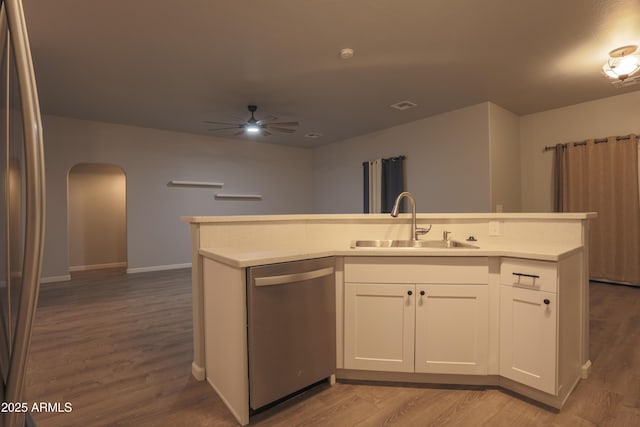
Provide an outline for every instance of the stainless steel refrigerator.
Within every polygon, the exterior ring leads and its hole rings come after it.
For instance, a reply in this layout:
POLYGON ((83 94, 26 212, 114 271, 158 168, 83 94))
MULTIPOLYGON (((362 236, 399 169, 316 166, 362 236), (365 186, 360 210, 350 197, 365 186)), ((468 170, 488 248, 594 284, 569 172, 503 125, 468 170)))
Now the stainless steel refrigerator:
POLYGON ((35 424, 28 413, 30 408, 25 396, 25 379, 31 336, 38 296, 44 243, 45 199, 43 143, 39 104, 23 8, 21 0, 0 0, 0 49, 2 56, 0 75, 0 155, 1 185, 0 244, 0 360, 2 409, 0 413, 0 427, 15 427, 35 424))

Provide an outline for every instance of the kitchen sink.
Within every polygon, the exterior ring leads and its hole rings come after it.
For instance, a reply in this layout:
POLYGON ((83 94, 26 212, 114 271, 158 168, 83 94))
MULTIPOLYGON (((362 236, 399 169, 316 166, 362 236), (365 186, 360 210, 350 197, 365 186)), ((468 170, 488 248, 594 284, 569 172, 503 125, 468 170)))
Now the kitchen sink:
POLYGON ((477 246, 466 243, 453 240, 356 240, 351 242, 351 248, 456 248, 477 249, 477 246))

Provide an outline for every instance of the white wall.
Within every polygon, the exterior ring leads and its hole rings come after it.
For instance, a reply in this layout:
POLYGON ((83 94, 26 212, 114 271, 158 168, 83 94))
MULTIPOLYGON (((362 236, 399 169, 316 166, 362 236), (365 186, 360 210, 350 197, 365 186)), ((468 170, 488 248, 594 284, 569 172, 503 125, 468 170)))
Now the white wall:
POLYGON ((520 117, 521 164, 522 168, 522 207, 525 212, 545 212, 552 211, 552 166, 553 152, 543 152, 544 147, 557 144, 594 138, 640 133, 640 90, 621 95, 520 117))
POLYGON ((520 138, 519 117, 507 110, 493 103, 489 103, 490 162, 490 178, 491 210, 498 211, 497 206, 501 206, 503 212, 521 212, 521 180, 520 157, 520 138))
POLYGON ((231 140, 50 116, 44 116, 45 153, 47 184, 47 229, 43 276, 65 276, 68 272, 67 201, 67 173, 77 163, 109 163, 121 167, 127 175, 128 233, 129 266, 134 269, 191 262, 188 226, 178 221, 181 215, 215 215, 301 213, 356 213, 362 211, 363 192, 362 161, 406 154, 407 189, 416 195, 419 212, 490 212, 499 203, 508 211, 542 212, 551 210, 551 152, 543 153, 543 146, 589 138, 640 132, 640 90, 627 94, 517 118, 509 112, 491 103, 484 103, 309 150, 238 140, 231 140), (224 181, 223 190, 168 187, 167 182, 173 179, 212 181, 224 181), (212 196, 216 191, 263 194, 263 201, 215 201, 212 196), (514 170, 519 150, 521 174, 514 170), (519 127, 519 144, 512 143, 519 127), (521 207, 517 199, 521 190, 521 207))
POLYGON ((407 190, 412 192, 416 197, 419 212, 490 212, 489 137, 488 102, 476 105, 320 147, 314 150, 313 163, 313 175, 314 213, 362 213, 363 197, 363 183, 362 162, 399 155, 406 155, 406 172, 407 190))
POLYGON ((216 215, 290 213, 307 213, 311 211, 312 201, 310 192, 312 163, 310 150, 242 140, 232 140, 51 116, 44 116, 43 121, 47 195, 47 218, 43 277, 61 277, 68 274, 67 191, 67 176, 70 168, 79 163, 107 163, 122 167, 127 177, 127 200, 128 260, 129 268, 135 269, 191 262, 189 226, 178 219, 183 215, 216 215), (223 181, 224 189, 182 188, 167 186, 169 180, 223 181), (219 201, 212 197, 217 192, 263 194, 263 201, 219 201))
POLYGON ((101 268, 116 264, 126 266, 127 257, 126 226, 126 178, 122 169, 116 166, 106 164, 82 163, 73 167, 68 176, 68 208, 69 266, 81 269, 101 268))

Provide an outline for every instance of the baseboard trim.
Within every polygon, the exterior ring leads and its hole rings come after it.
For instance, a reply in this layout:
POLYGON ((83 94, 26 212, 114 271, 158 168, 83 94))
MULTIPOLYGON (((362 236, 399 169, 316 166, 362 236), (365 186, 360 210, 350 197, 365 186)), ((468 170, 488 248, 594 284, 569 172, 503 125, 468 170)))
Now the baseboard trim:
POLYGON ((584 379, 588 379, 589 376, 591 372, 592 364, 590 360, 588 360, 582 365, 581 372, 581 378, 584 379))
POLYGON ((640 287, 640 283, 636 283, 621 281, 612 280, 600 278, 589 278, 589 282, 594 282, 610 284, 619 285, 629 286, 640 287))
POLYGON ((71 280, 71 276, 72 275, 68 274, 66 275, 42 277, 41 276, 40 283, 42 284, 47 283, 51 283, 69 281, 71 280))
POLYGON ((180 264, 162 265, 157 266, 145 267, 131 268, 127 268, 127 274, 131 274, 138 273, 158 271, 178 269, 188 268, 192 268, 192 263, 184 263, 180 264))
MULTIPOLYGON (((126 273, 130 274, 146 272, 159 271, 176 269, 191 268, 193 263, 183 263, 181 264, 162 265, 149 267, 131 268, 127 268, 126 273)), ((40 284, 51 283, 69 281, 72 279, 70 273, 65 275, 41 277, 40 284)), ((105 268, 125 267, 127 263, 115 263, 111 264, 101 264, 99 268, 105 268)), ((70 267, 68 271, 84 271, 98 268, 80 269, 72 270, 78 267, 70 267)), ((86 265, 81 267, 87 267, 86 265)))
POLYGON ((127 268, 127 262, 114 262, 112 263, 96 264, 92 265, 72 266, 69 267, 69 272, 73 273, 74 272, 86 271, 104 269, 127 268))
POLYGON ((192 364, 192 374, 195 379, 199 381, 204 381, 206 378, 205 372, 205 368, 198 365, 197 365, 195 361, 193 361, 192 364))

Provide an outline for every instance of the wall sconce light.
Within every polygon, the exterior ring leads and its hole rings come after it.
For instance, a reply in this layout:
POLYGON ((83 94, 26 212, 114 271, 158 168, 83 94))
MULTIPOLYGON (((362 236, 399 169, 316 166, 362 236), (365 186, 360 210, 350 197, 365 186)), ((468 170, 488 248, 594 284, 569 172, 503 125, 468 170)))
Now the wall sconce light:
POLYGON ((628 78, 639 70, 640 70, 640 59, 637 55, 633 55, 639 46, 633 45, 628 45, 612 50, 609 54, 609 60, 603 65, 603 72, 611 78, 623 81, 628 78))

